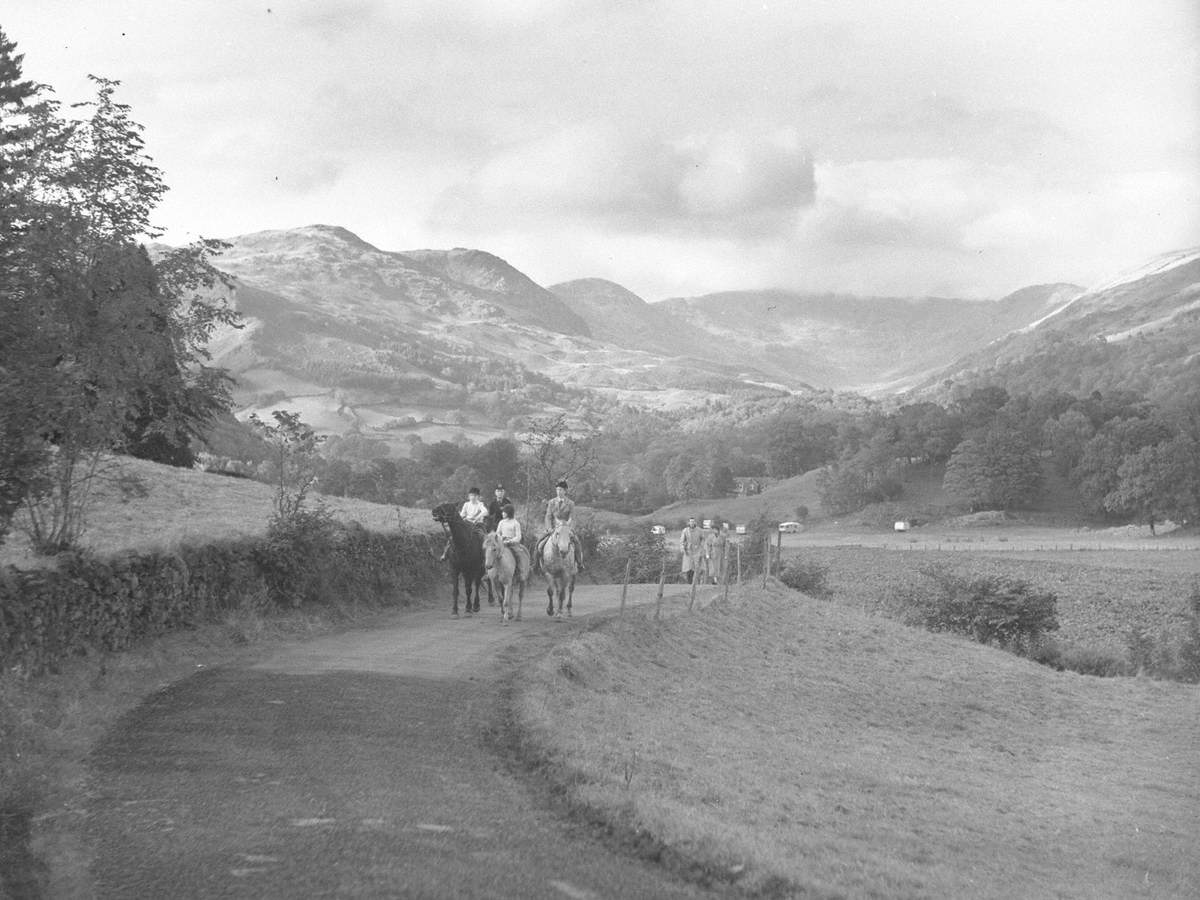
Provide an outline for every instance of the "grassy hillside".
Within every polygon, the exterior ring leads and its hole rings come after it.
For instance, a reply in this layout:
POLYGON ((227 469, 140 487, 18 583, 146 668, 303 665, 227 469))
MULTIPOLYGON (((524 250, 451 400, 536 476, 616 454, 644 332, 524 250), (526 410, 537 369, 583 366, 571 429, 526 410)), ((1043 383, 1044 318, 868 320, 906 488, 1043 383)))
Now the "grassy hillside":
POLYGON ((918 631, 781 589, 757 592, 662 622, 629 616, 557 648, 518 681, 518 710, 532 753, 578 803, 639 846, 773 896, 928 898, 1192 898, 1200 887, 1200 859, 1194 853, 1200 810, 1195 748, 1200 740, 1195 687, 1140 679, 1101 679, 1058 673, 1011 655, 950 637, 918 631))
MULTIPOLYGON (((273 510, 274 489, 265 483, 161 465, 124 456, 112 460, 98 486, 87 520, 89 525, 80 542, 82 547, 101 554, 133 549, 162 548, 191 542, 263 535, 273 510), (135 489, 127 495, 119 488, 122 483, 135 489)), ((393 529, 403 521, 406 526, 423 530, 435 528, 427 510, 404 509, 345 498, 322 498, 314 494, 314 500, 323 499, 338 520, 355 521, 370 529, 393 529)), ((24 535, 16 528, 0 549, 0 564, 27 566, 44 564, 44 559, 32 555, 24 535)))

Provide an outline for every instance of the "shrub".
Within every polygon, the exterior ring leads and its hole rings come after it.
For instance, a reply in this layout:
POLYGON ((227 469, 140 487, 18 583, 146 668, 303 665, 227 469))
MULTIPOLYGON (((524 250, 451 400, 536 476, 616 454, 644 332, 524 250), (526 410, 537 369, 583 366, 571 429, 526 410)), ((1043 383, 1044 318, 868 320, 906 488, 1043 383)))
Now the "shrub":
POLYGON ((911 588, 900 594, 900 606, 904 619, 933 631, 943 631, 965 635, 983 644, 992 644, 1020 653, 1030 653, 1036 649, 1043 635, 1058 628, 1056 595, 1051 592, 1040 592, 1024 580, 992 575, 969 578, 934 568, 920 570, 932 583, 932 591, 911 588))
POLYGON ((829 573, 828 568, 814 561, 807 561, 800 557, 794 557, 785 564, 779 574, 780 580, 789 587, 815 597, 827 599, 833 595, 828 580, 829 573))
POLYGON ((1081 674, 1102 677, 1116 677, 1129 675, 1128 661, 1111 651, 1071 647, 1064 648, 1051 639, 1042 641, 1029 655, 1032 660, 1060 671, 1071 671, 1081 674))
POLYGON ((775 559, 775 544, 778 533, 778 521, 771 519, 763 512, 748 522, 746 532, 741 541, 741 565, 743 577, 748 578, 763 572, 764 566, 768 560, 773 564, 775 559))
POLYGON ((662 571, 666 552, 665 536, 652 534, 646 529, 640 529, 636 532, 605 540, 597 546, 595 562, 589 561, 589 568, 618 580, 623 579, 626 562, 630 562, 630 582, 635 583, 656 583, 662 571))
POLYGON ((332 556, 335 551, 338 527, 332 515, 322 503, 312 507, 301 507, 285 514, 277 513, 269 520, 266 539, 261 548, 260 560, 267 577, 272 596, 277 602, 295 607, 307 601, 319 599, 325 589, 332 556))

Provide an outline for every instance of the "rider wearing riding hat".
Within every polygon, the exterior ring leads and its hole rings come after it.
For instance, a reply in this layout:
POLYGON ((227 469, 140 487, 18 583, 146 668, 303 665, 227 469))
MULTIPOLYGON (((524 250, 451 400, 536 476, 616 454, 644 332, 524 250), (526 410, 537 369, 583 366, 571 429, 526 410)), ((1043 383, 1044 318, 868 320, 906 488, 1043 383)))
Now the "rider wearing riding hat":
POLYGON ((568 485, 564 479, 556 483, 556 496, 548 501, 546 511, 544 524, 546 533, 537 544, 537 559, 541 561, 544 545, 561 525, 567 527, 570 532, 570 539, 578 571, 584 571, 581 544, 573 529, 572 522, 574 503, 567 495, 568 485))
POLYGON ((489 502, 487 508, 487 516, 489 523, 489 530, 493 530, 497 529, 499 524, 504 518, 503 511, 505 505, 511 505, 512 501, 506 496, 506 490, 503 484, 497 484, 494 491, 494 499, 489 502))

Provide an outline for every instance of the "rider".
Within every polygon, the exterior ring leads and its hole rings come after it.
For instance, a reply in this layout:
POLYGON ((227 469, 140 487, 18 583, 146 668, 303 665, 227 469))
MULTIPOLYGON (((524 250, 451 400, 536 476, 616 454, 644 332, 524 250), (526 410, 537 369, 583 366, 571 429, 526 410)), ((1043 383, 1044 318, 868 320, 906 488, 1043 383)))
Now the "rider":
POLYGON ((484 527, 488 512, 487 508, 480 499, 480 488, 472 486, 468 492, 468 498, 460 508, 460 516, 464 520, 481 531, 484 527))
MULTIPOLYGON (((487 508, 480 499, 480 491, 479 487, 471 486, 468 491, 468 498, 463 504, 459 512, 460 517, 474 528, 481 533, 484 531, 487 514, 487 508)), ((442 562, 446 560, 452 547, 452 541, 448 539, 446 547, 441 557, 442 562)))
POLYGON ((494 491, 494 499, 490 501, 487 507, 487 514, 489 522, 489 530, 495 530, 503 518, 503 509, 505 505, 511 505, 512 501, 506 496, 506 490, 502 484, 497 484, 494 491))
POLYGON ((575 533, 571 522, 575 503, 567 496, 568 484, 564 479, 556 483, 556 496, 548 501, 544 523, 546 532, 537 545, 537 559, 541 559, 544 546, 559 526, 564 525, 569 529, 571 543, 578 571, 584 571, 581 543, 575 533))
POLYGON ((504 544, 512 550, 517 562, 517 575, 522 580, 527 579, 530 563, 529 554, 522 542, 522 531, 520 523, 515 517, 515 511, 512 504, 507 502, 503 505, 501 513, 502 517, 496 526, 496 532, 504 544))

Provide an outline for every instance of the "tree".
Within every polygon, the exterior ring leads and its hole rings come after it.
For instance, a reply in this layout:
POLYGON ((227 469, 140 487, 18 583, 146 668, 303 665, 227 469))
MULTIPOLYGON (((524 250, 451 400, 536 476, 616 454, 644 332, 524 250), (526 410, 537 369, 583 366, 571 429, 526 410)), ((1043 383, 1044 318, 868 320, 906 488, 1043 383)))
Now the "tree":
POLYGON ((572 428, 565 414, 531 420, 520 440, 525 449, 526 474, 528 483, 527 500, 531 501, 537 497, 553 496, 555 483, 561 479, 569 480, 590 474, 598 462, 594 429, 589 428, 581 433, 572 428))
POLYGON ((27 217, 25 198, 21 188, 36 148, 31 120, 34 108, 41 103, 39 87, 22 77, 23 55, 16 53, 16 46, 0 28, 0 298, 0 347, 5 348, 0 356, 0 544, 6 538, 14 513, 24 501, 40 466, 44 464, 48 449, 34 432, 39 409, 37 372, 27 363, 33 349, 29 345, 37 327, 31 310, 20 299, 21 241, 27 217))
POLYGON ((82 121, 64 120, 56 100, 37 99, 17 80, 20 60, 10 42, 0 36, 0 105, 7 105, 3 132, 4 308, 0 320, 5 349, 0 395, 5 409, 0 484, 16 484, 30 513, 31 537, 37 550, 52 551, 72 545, 84 527, 86 507, 104 454, 120 449, 188 465, 187 441, 216 413, 229 406, 228 380, 222 371, 204 366, 204 344, 215 326, 237 321, 225 298, 205 296, 222 278, 206 259, 219 245, 208 241, 167 255, 159 269, 137 242, 157 234, 149 215, 166 190, 161 174, 144 152, 140 126, 129 117, 129 108, 113 99, 118 82, 94 77, 96 100, 73 106, 88 112, 82 121), (41 449, 39 470, 18 475, 13 468, 14 448, 41 449), (10 127, 14 104, 25 104, 10 127))
POLYGON ((1154 534, 1155 522, 1170 518, 1181 523, 1200 517, 1200 446, 1188 435, 1180 434, 1165 442, 1145 447, 1124 458, 1117 470, 1117 485, 1104 497, 1104 508, 1111 513, 1130 516, 1146 522, 1154 534))
POLYGON ((1115 418, 1107 421, 1102 427, 1084 446, 1079 462, 1072 471, 1071 477, 1085 505, 1096 513, 1107 512, 1104 499, 1117 489, 1120 480, 1119 469, 1125 458, 1144 448, 1171 438, 1171 430, 1163 422, 1142 418, 1115 418))
POLYGON ((275 514, 278 519, 294 518, 303 510, 308 493, 317 481, 323 465, 318 449, 324 439, 302 421, 298 412, 275 410, 271 415, 277 424, 269 425, 253 414, 249 417, 250 424, 272 449, 271 461, 274 468, 273 479, 276 485, 275 514))
POLYGON ((999 427, 993 427, 976 433, 959 444, 952 454, 946 468, 943 484, 945 490, 970 506, 971 510, 988 509, 1009 509, 1023 505, 1034 498, 1041 485, 1042 475, 1039 455, 1021 432, 999 427))
POLYGON ((1085 446, 1094 434, 1093 426, 1087 416, 1078 409, 1069 409, 1057 417, 1044 422, 1042 429, 1042 442, 1050 451, 1056 471, 1061 475, 1066 475, 1079 465, 1085 446))

